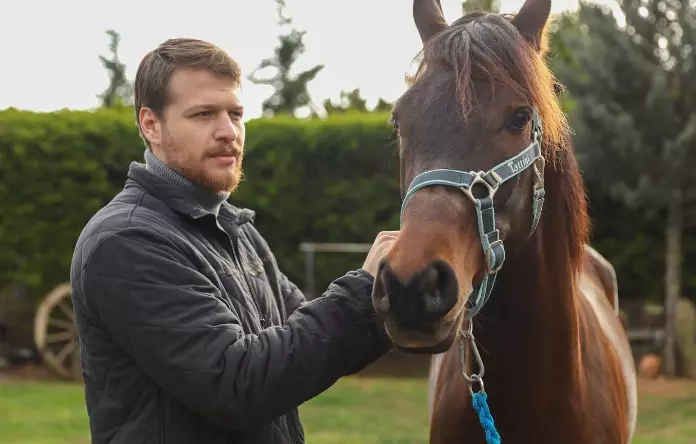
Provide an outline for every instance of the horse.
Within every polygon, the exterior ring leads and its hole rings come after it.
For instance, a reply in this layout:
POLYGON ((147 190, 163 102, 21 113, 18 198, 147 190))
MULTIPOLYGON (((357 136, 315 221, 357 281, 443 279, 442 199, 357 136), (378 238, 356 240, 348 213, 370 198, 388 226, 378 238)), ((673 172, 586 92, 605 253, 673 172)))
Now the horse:
POLYGON ((423 45, 419 68, 393 106, 391 121, 398 138, 402 203, 400 234, 380 264, 373 288, 372 303, 397 351, 429 354, 430 443, 500 443, 592 443, 625 444, 631 441, 636 421, 637 397, 635 365, 626 333, 618 318, 618 289, 613 265, 589 245, 590 226, 583 178, 571 144, 569 120, 558 103, 560 85, 547 64, 551 0, 526 0, 515 15, 473 11, 447 25, 439 0, 413 0, 413 17, 423 45))

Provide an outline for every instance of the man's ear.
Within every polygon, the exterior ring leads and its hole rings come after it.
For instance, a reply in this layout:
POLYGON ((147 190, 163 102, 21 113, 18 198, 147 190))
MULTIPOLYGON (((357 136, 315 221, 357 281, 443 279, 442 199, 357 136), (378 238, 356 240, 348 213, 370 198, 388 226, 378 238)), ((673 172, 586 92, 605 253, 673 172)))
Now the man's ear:
POLYGON ((154 111, 146 107, 144 107, 139 110, 138 121, 139 125, 144 138, 149 142, 150 146, 161 144, 161 129, 160 120, 154 111))
POLYGON ((512 22, 524 38, 532 44, 537 51, 544 52, 548 51, 548 38, 546 34, 546 29, 551 9, 551 0, 526 0, 519 12, 512 20, 512 22))

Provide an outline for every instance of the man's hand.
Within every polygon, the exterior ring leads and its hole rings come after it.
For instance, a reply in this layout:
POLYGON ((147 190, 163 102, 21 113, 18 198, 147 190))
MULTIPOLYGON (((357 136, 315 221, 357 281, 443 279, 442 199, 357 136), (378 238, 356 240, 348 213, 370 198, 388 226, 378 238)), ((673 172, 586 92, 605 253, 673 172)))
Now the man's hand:
POLYGON ((363 268, 374 277, 377 273, 380 260, 388 253, 396 240, 399 233, 399 231, 383 231, 378 234, 366 258, 363 268))

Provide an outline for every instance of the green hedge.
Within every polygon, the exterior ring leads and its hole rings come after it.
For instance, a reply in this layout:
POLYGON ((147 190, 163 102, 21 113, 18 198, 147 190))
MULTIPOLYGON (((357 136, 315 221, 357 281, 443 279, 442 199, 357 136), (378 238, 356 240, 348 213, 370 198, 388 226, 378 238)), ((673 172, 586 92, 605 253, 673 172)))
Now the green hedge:
MULTIPOLYGON (((396 142, 387 123, 388 115, 377 114, 368 117, 357 115, 338 116, 327 120, 300 121, 288 118, 251 121, 247 128, 247 139, 244 165, 245 181, 230 201, 236 205, 254 209, 257 214, 257 226, 276 254, 286 273, 304 287, 305 256, 297 250, 300 242, 372 242, 378 231, 399 228, 399 160, 396 142)), ((365 259, 363 254, 316 253, 315 262, 317 292, 326 287, 331 280, 348 269, 360 267, 365 259)))
POLYGON ((44 291, 68 279, 69 266, 75 241, 85 223, 117 190, 128 162, 139 154, 139 137, 133 130, 133 119, 131 115, 112 111, 102 111, 98 113, 65 111, 53 113, 34 113, 10 110, 0 112, 0 205, 2 212, 0 222, 0 288, 10 283, 24 284, 38 291, 44 291))
MULTIPOLYGON (((257 226, 274 250, 283 268, 300 286, 304 286, 304 255, 297 250, 300 242, 371 242, 378 230, 397 229, 400 204, 398 177, 399 166, 397 148, 386 114, 349 115, 322 120, 298 120, 287 118, 259 119, 248 123, 244 182, 231 200, 234 204, 251 208, 257 212, 257 226)), ((101 110, 94 112, 63 111, 52 113, 36 113, 7 110, 0 113, 0 288, 15 283, 27 286, 37 298, 57 284, 68 280, 69 265, 75 241, 86 221, 122 187, 128 165, 132 160, 142 161, 144 147, 138 136, 131 110, 101 110)), ((662 292, 663 258, 663 233, 660 219, 641 223, 641 213, 623 207, 590 187, 591 208, 595 229, 594 245, 617 266, 622 296, 660 300, 662 292)), ((323 254, 317 255, 316 274, 318 291, 347 269, 361 266, 364 254, 323 254)), ((694 270, 696 246, 691 238, 684 269, 687 295, 696 295, 694 270)))

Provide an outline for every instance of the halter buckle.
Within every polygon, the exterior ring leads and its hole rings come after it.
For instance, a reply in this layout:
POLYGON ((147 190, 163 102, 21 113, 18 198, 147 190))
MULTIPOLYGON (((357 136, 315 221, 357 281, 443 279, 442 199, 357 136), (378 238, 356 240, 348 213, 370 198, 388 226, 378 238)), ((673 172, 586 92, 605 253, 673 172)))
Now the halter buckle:
POLYGON ((533 163, 534 179, 534 190, 544 189, 544 181, 545 161, 545 157, 541 156, 533 163))
POLYGON ((473 178, 471 184, 467 187, 460 187, 461 191, 474 203, 478 200, 471 191, 475 184, 479 183, 483 183, 487 188, 489 193, 489 197, 493 198, 495 194, 499 188, 501 181, 501 179, 499 175, 493 171, 489 172, 480 171, 476 172, 470 172, 473 178), (489 183, 484 177, 488 175, 494 182, 494 184, 489 183))
POLYGON ((485 257, 489 271, 488 272, 489 275, 493 275, 500 271, 504 263, 504 260, 493 269, 491 269, 491 261, 493 257, 493 250, 494 246, 499 245, 497 244, 503 245, 503 241, 499 239, 489 245, 488 249, 487 249, 485 257))

